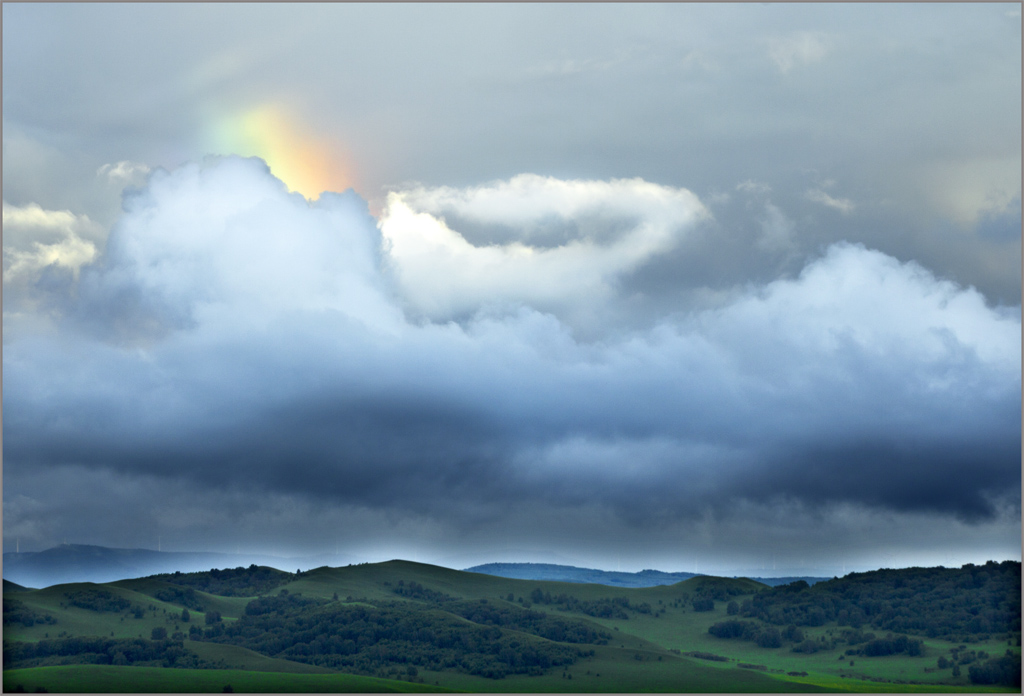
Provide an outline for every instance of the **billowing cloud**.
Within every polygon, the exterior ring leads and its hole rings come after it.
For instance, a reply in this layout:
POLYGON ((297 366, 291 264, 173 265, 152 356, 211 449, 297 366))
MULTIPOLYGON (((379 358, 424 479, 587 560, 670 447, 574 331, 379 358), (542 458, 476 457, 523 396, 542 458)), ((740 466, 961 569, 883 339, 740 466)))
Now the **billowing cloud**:
POLYGON ((316 204, 308 204, 302 196, 289 194, 281 181, 271 176, 264 162, 256 159, 229 158, 170 171, 156 170, 145 188, 126 194, 124 216, 111 233, 102 262, 85 275, 81 288, 85 310, 78 318, 88 322, 103 317, 129 331, 132 323, 168 330, 221 321, 246 323, 293 311, 333 312, 378 328, 394 322, 397 316, 384 297, 378 270, 379 236, 365 230, 374 230, 363 201, 351 195, 329 194, 316 204))
POLYGON ((609 300, 614 294, 617 280, 659 253, 672 248, 695 223, 709 214, 692 192, 652 184, 639 179, 603 181, 567 181, 533 175, 520 175, 508 181, 470 189, 422 188, 390 193, 380 224, 395 277, 411 307, 436 321, 464 315, 490 304, 524 303, 545 311, 581 311, 609 300))
POLYGON ((11 281, 27 273, 36 272, 50 265, 69 269, 76 275, 81 266, 93 260, 96 255, 96 248, 90 243, 69 233, 65 238, 57 242, 49 244, 34 242, 32 251, 26 252, 13 250, 9 253, 6 266, 4 270, 5 280, 11 281))
POLYGON ((93 261, 98 255, 96 242, 102 231, 88 216, 74 214, 66 210, 47 210, 36 204, 15 206, 3 201, 3 277, 5 313, 20 314, 26 311, 43 309, 51 305, 59 297, 67 294, 70 284, 77 280, 81 267, 93 261))
MULTIPOLYGON (((979 292, 935 277, 928 269, 855 244, 831 244, 794 276, 739 287, 717 307, 670 313, 587 340, 573 331, 574 311, 615 302, 619 275, 670 250, 706 212, 694 194, 637 180, 571 181, 528 176, 470 189, 418 188, 394 192, 378 225, 355 193, 324 196, 314 203, 288 191, 258 159, 222 158, 151 174, 147 186, 129 195, 100 259, 86 266, 54 332, 5 336, 5 456, 18 528, 28 535, 41 500, 32 476, 49 470, 95 482, 111 475, 133 490, 221 491, 278 506, 286 499, 302 510, 332 510, 332 521, 390 519, 389 535, 413 523, 450 538, 504 529, 509 521, 563 518, 569 536, 593 519, 625 548, 636 531, 702 526, 723 545, 744 545, 727 531, 776 507, 834 520, 845 515, 867 530, 870 515, 954 520, 958 530, 988 531, 1019 506, 1021 324, 1019 308, 991 307, 979 292)), ((207 518, 194 511, 197 528, 214 529, 229 513, 219 509, 207 518)), ((540 524, 523 524, 524 539, 534 545, 546 534, 540 524)))

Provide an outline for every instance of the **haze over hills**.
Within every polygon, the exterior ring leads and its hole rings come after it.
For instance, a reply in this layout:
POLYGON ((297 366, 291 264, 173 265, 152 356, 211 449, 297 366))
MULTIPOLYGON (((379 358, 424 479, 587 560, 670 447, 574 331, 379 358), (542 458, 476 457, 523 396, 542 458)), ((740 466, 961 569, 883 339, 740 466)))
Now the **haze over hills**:
MULTIPOLYGON (((650 587, 673 584, 705 574, 682 572, 666 572, 648 569, 636 572, 607 571, 544 563, 490 563, 464 569, 467 571, 515 579, 546 580, 579 583, 590 583, 621 587, 650 587)), ((830 578, 824 577, 800 576, 785 576, 783 577, 749 577, 754 580, 770 586, 784 585, 799 580, 804 580, 810 585, 830 578)))
POLYGON ((103 583, 169 572, 199 572, 217 568, 232 568, 254 564, 272 567, 290 572, 328 565, 344 565, 355 560, 338 554, 287 558, 260 554, 230 554, 210 552, 165 552, 146 549, 123 549, 91 545, 64 544, 39 552, 3 553, 3 579, 28 587, 39 588, 63 583, 78 582, 103 583))
MULTIPOLYGON (((76 544, 63 544, 40 552, 4 553, 3 558, 3 579, 32 589, 73 582, 103 583, 164 573, 181 572, 200 572, 212 569, 246 567, 253 564, 270 567, 289 572, 327 566, 341 566, 360 561, 342 554, 324 554, 315 556, 287 557, 257 554, 233 554, 209 552, 166 552, 147 549, 128 549, 76 544)), ((616 587, 650 587, 673 584, 704 574, 685 572, 667 572, 648 569, 637 572, 610 571, 549 563, 490 563, 471 567, 466 571, 508 578, 601 584, 616 587)), ((746 576, 773 587, 802 579, 811 584, 828 578, 812 576, 756 577, 746 576)))

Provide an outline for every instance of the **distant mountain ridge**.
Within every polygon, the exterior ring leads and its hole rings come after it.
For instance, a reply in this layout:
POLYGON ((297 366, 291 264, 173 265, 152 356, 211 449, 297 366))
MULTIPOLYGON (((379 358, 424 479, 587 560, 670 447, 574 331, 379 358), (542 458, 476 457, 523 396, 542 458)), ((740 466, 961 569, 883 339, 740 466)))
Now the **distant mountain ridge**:
MULTIPOLYGON (((637 572, 607 571, 562 565, 541 563, 490 563, 467 568, 466 571, 514 579, 556 581, 578 583, 590 583, 610 586, 639 588, 674 584, 703 574, 683 572, 669 572, 647 569, 637 572)), ((768 578, 754 577, 749 578, 770 586, 784 585, 803 579, 810 585, 829 579, 824 577, 798 576, 768 578)))
MULTIPOLYGON (((32 589, 73 582, 104 583, 179 571, 183 573, 242 567, 254 564, 291 572, 295 570, 355 563, 358 559, 336 555, 325 555, 289 558, 257 554, 230 554, 211 552, 166 552, 147 549, 128 549, 76 544, 64 544, 42 551, 3 554, 3 579, 32 589)), ((489 563, 465 569, 466 571, 513 579, 540 580, 597 584, 614 587, 641 588, 674 584, 703 574, 684 572, 667 572, 648 569, 637 572, 608 571, 545 563, 489 563)), ((829 578, 794 576, 777 578, 749 578, 773 587, 803 579, 812 584, 829 578)))
MULTIPOLYGON (((146 549, 124 549, 90 545, 63 544, 40 552, 3 553, 3 579, 23 586, 39 588, 71 582, 86 582, 103 583, 164 573, 208 571, 213 568, 232 568, 254 564, 267 566, 291 572, 298 568, 307 569, 339 562, 340 556, 315 556, 299 558, 286 558, 255 554, 229 554, 210 552, 165 552, 146 549)), ((346 558, 340 562, 351 562, 346 558)))

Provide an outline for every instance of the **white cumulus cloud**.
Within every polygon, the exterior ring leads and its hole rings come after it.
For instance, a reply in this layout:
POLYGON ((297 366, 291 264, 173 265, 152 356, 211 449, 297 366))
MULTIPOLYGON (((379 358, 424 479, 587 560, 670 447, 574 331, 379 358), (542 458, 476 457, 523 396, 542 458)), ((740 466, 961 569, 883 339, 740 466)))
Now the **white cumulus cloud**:
POLYGON ((145 188, 126 197, 124 214, 111 231, 103 264, 89 280, 92 292, 111 297, 123 291, 141 292, 144 300, 179 322, 256 319, 281 311, 332 311, 380 328, 397 317, 384 297, 378 269, 379 238, 362 200, 343 195, 327 195, 314 204, 288 192, 260 160, 232 157, 184 166, 172 172, 156 170, 145 188))
POLYGON ((610 300, 619 277, 674 246, 694 223, 710 214, 696 196, 687 190, 656 185, 639 179, 600 181, 561 180, 533 175, 521 175, 508 180, 474 188, 420 188, 390 193, 380 223, 393 271, 409 305, 432 319, 443 320, 496 303, 524 303, 548 311, 569 310, 610 300), (470 241, 458 226, 487 229, 504 238, 470 241))
POLYGON ((4 283, 9 284, 36 274, 47 266, 57 266, 69 269, 77 276, 79 269, 97 256, 97 246, 88 238, 96 236, 99 227, 86 216, 74 214, 68 210, 57 211, 45 209, 35 203, 24 206, 13 206, 4 201, 2 210, 4 233, 3 253, 4 283))

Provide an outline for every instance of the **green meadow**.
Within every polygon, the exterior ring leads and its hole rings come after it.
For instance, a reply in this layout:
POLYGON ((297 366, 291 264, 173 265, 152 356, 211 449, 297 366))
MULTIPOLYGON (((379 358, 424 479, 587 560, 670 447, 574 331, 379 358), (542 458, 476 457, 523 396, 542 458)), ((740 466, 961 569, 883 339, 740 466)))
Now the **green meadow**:
POLYGON ((227 686, 238 693, 311 692, 386 693, 447 691, 434 686, 345 674, 299 674, 288 672, 270 672, 235 669, 199 670, 136 666, 71 665, 4 670, 4 692, 15 691, 19 685, 29 693, 41 687, 51 692, 80 693, 90 692, 111 693, 198 693, 223 692, 227 686))
POLYGON ((476 692, 944 692, 1019 691, 1019 686, 979 677, 1020 658, 1019 567, 987 566, 961 578, 958 571, 894 575, 892 570, 803 587, 771 588, 751 580, 697 577, 671 586, 629 589, 595 585, 508 579, 401 561, 287 573, 255 568, 157 576, 99 585, 83 583, 4 593, 4 690, 66 692, 240 692, 354 692, 450 690, 476 692), (914 619, 915 597, 927 592, 934 613, 914 619), (919 632, 900 631, 901 640, 874 625, 921 625, 919 632), (862 604, 869 620, 854 632, 848 621, 862 604), (745 637, 718 637, 729 621, 746 629, 745 637), (1017 586, 1002 587, 1015 569, 1017 586))

